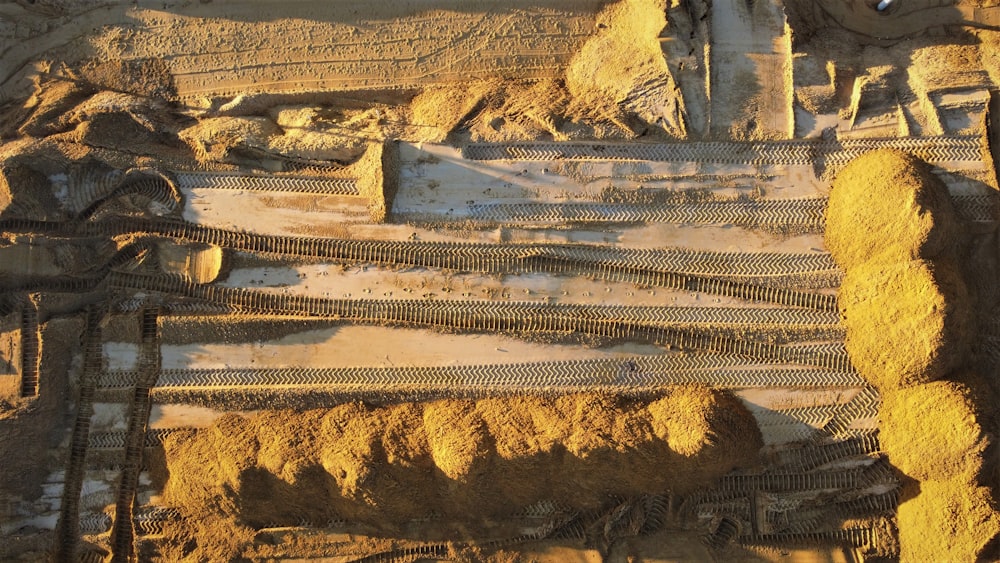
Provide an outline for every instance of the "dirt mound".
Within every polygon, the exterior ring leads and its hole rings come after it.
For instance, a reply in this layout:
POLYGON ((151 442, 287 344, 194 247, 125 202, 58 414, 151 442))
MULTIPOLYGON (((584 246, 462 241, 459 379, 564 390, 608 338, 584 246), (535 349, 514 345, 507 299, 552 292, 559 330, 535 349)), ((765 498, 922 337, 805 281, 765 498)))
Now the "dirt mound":
POLYGON ((898 520, 901 552, 900 562, 949 561, 996 561, 1000 555, 996 539, 1000 533, 1000 516, 993 506, 993 498, 989 489, 976 483, 975 479, 967 475, 961 475, 944 480, 927 480, 919 483, 919 495, 902 502, 898 509, 898 520))
POLYGON ((199 160, 224 162, 230 160, 230 152, 238 148, 265 149, 268 145, 270 138, 281 134, 281 130, 271 119, 264 117, 220 117, 200 120, 198 124, 182 130, 178 134, 181 140, 188 144, 199 160))
POLYGON ((741 448, 741 452, 735 456, 741 459, 751 459, 755 454, 758 431, 754 425, 747 425, 743 418, 744 406, 731 394, 715 391, 707 392, 701 387, 679 387, 669 395, 650 404, 648 408, 654 433, 660 438, 665 440, 673 451, 685 457, 691 457, 705 453, 717 444, 735 444, 741 448))
POLYGON ((54 196, 51 183, 46 176, 23 163, 20 159, 14 158, 0 162, 0 218, 60 219, 60 205, 54 196))
POLYGON ((838 295, 841 317, 847 333, 846 346, 853 364, 863 377, 881 390, 899 388, 939 379, 958 367, 964 360, 969 344, 971 325, 971 304, 964 284, 954 267, 945 262, 913 261, 892 263, 868 263, 848 270, 838 295))
POLYGON ((825 244, 839 265, 846 270, 871 260, 896 261, 933 258, 940 255, 955 242, 958 224, 947 188, 931 171, 930 165, 909 154, 893 150, 876 150, 854 160, 838 174, 834 182, 826 214, 825 244))
POLYGON ((165 242, 160 242, 157 246, 156 254, 161 271, 178 274, 195 283, 209 283, 216 280, 223 271, 225 254, 222 248, 217 246, 204 244, 193 244, 183 245, 165 242))
POLYGON ((22 135, 41 138, 51 134, 60 132, 66 129, 67 124, 62 116, 93 93, 93 90, 72 81, 60 80, 53 80, 40 85, 35 93, 26 103, 22 112, 18 112, 23 121, 17 131, 22 135))
POLYGON ((511 83, 499 85, 482 99, 478 113, 466 123, 472 139, 502 142, 529 139, 550 139, 558 141, 568 140, 571 135, 598 136, 597 131, 572 121, 572 117, 567 115, 570 96, 563 81, 548 79, 529 84, 511 83))
POLYGON ((412 122, 424 128, 419 139, 426 142, 442 142, 481 104, 486 96, 498 88, 496 81, 484 81, 432 87, 424 90, 411 101, 412 122))
POLYGON ((610 112, 616 106, 634 114, 649 124, 657 124, 667 133, 678 138, 687 137, 683 100, 666 63, 659 38, 661 32, 666 26, 666 2, 662 0, 622 0, 607 7, 597 17, 598 33, 581 47, 572 60, 566 74, 566 86, 574 99, 573 105, 579 108, 586 107, 599 112, 610 112))
POLYGON ((610 495, 629 496, 669 489, 682 494, 707 485, 735 467, 755 465, 762 440, 751 414, 734 397, 698 386, 674 389, 656 400, 634 400, 615 395, 587 393, 558 397, 527 397, 411 403, 375 408, 356 403, 301 413, 270 411, 248 417, 224 416, 212 428, 169 436, 164 445, 170 477, 164 489, 166 503, 180 508, 188 518, 228 519, 253 527, 293 525, 305 518, 315 522, 339 517, 389 531, 413 519, 436 515, 475 529, 545 499, 580 509, 597 509, 610 495), (672 449, 671 437, 681 450, 672 449))
POLYGON ((371 143, 362 157, 349 169, 349 173, 359 178, 359 195, 367 199, 369 213, 373 222, 378 223, 384 222, 391 211, 398 186, 399 152, 398 146, 394 141, 384 143, 371 143))
POLYGON ((77 70, 81 79, 98 89, 132 93, 143 96, 172 100, 177 96, 173 86, 173 79, 167 64, 163 59, 155 58, 121 60, 117 59, 88 61, 77 70))
POLYGON ((983 461, 983 455, 987 447, 987 436, 980 424, 972 390, 964 384, 948 381, 938 381, 884 394, 879 423, 880 443, 896 467, 908 476, 922 481, 949 479, 979 468, 983 461))

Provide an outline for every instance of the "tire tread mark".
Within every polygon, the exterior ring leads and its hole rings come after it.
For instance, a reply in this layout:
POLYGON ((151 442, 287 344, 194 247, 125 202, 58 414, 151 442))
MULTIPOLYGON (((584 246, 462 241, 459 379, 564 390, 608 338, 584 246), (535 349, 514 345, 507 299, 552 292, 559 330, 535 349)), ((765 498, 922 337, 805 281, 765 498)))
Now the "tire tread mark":
POLYGON ((21 380, 20 385, 20 394, 21 398, 38 396, 39 390, 41 342, 38 308, 36 303, 31 298, 26 298, 22 300, 21 316, 20 369, 21 380))
POLYGON ((634 317, 641 308, 555 305, 534 303, 504 303, 461 301, 328 299, 270 293, 247 289, 197 285, 178 277, 111 272, 108 283, 117 288, 175 294, 226 305, 244 313, 275 314, 338 319, 353 322, 371 322, 426 326, 439 326, 474 331, 501 332, 505 331, 579 333, 614 339, 630 339, 672 344, 682 349, 709 351, 722 354, 733 354, 780 363, 792 363, 848 372, 853 371, 848 358, 838 355, 798 350, 787 346, 693 333, 687 330, 648 324, 649 320, 634 317), (633 321, 621 321, 622 317, 632 314, 633 321))
POLYGON ((279 176, 244 174, 217 172, 181 172, 175 174, 179 186, 186 189, 201 188, 229 190, 261 191, 334 195, 359 195, 359 181, 354 178, 334 178, 319 176, 279 176))

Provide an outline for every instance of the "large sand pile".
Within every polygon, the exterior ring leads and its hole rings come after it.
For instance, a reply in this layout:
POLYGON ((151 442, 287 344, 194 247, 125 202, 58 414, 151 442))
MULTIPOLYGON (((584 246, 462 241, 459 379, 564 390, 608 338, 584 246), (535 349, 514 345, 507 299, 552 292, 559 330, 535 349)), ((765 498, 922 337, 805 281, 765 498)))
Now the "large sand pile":
POLYGON ((731 395, 701 387, 674 388, 657 399, 637 400, 620 396, 587 393, 558 397, 528 397, 437 401, 374 408, 360 403, 345 404, 329 410, 294 412, 263 412, 249 417, 225 416, 209 429, 168 437, 165 447, 170 478, 164 489, 166 503, 180 508, 189 520, 231 522, 230 526, 261 527, 340 518, 390 531, 411 520, 435 515, 473 530, 545 499, 582 510, 597 509, 613 494, 622 497, 669 490, 682 495, 708 485, 734 467, 755 465, 762 439, 751 414, 731 395))
POLYGON ((948 479, 934 480, 925 480, 919 483, 919 494, 900 504, 898 511, 898 523, 900 539, 900 562, 934 562, 997 561, 1000 555, 996 539, 1000 534, 1000 516, 995 507, 995 497, 991 490, 977 483, 975 478, 966 474, 948 479))
POLYGON ((905 474, 917 480, 951 479, 981 466, 988 443, 988 439, 979 421, 980 413, 974 402, 975 398, 967 385, 951 381, 938 381, 884 394, 879 423, 882 448, 889 456, 895 466, 905 474))
POLYGON ((941 378, 959 365, 967 352, 971 313, 967 289, 953 265, 958 226, 947 189, 930 171, 929 165, 912 156, 893 150, 872 151, 852 162, 836 177, 826 215, 825 242, 836 261, 847 273, 838 296, 840 312, 847 330, 847 345, 852 361, 863 377, 883 391, 941 378))
POLYGON ((913 260, 896 262, 871 261, 848 269, 840 290, 838 305, 847 334, 846 346, 856 369, 872 384, 883 390, 936 380, 957 368, 965 359, 971 334, 971 309, 965 284, 949 262, 913 260))
POLYGON ((219 277, 223 270, 225 254, 223 248, 217 246, 204 244, 194 244, 182 245, 163 241, 156 244, 156 254, 160 269, 165 272, 175 273, 182 276, 195 283, 203 284, 214 281, 219 277))
POLYGON ((992 403, 988 387, 957 371, 965 362, 973 329, 971 299, 956 265, 960 230, 946 187, 932 174, 928 165, 911 156, 893 151, 874 151, 855 160, 836 177, 827 214, 826 243, 846 275, 838 296, 851 361, 865 379, 879 388, 883 400, 880 412, 880 441, 892 464, 909 479, 898 513, 901 561, 968 561, 997 558, 1000 523, 994 492, 983 485, 995 470, 989 426, 983 407, 992 403))
POLYGON ((660 34, 667 25, 665 0, 621 0, 609 3, 596 17, 597 30, 575 53, 563 77, 540 80, 527 84, 495 78, 457 85, 429 87, 414 98, 410 106, 413 123, 422 128, 418 140, 440 141, 457 132, 467 133, 470 139, 500 142, 549 138, 553 140, 636 137, 652 135, 682 139, 688 136, 686 111, 682 94, 664 57, 660 34))
POLYGON ((898 261, 935 258, 954 245, 958 228, 956 216, 946 186, 932 173, 929 165, 913 156, 896 150, 876 150, 854 160, 837 175, 830 195, 825 233, 825 244, 839 265, 848 270, 869 261, 898 261), (867 233, 872 236, 858 236, 867 233))

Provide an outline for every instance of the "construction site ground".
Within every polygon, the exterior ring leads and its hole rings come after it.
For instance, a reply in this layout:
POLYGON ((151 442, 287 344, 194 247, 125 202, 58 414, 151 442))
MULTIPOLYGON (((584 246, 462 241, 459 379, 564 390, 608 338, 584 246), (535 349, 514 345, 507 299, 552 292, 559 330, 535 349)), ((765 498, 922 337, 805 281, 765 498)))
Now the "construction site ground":
MULTIPOLYGON (((973 0, 734 0, 302 1, 0 2, 0 559, 31 561, 588 561, 922 561, 946 552, 987 560, 1000 554, 993 473, 994 391, 1000 353, 996 107, 1000 85, 1000 6, 973 0), (898 259, 937 276, 873 322, 890 355, 907 310, 935 320, 960 309, 967 315, 956 338, 948 316, 919 382, 886 388, 855 352, 842 283, 862 266, 835 260, 828 236, 830 192, 843 171, 874 151, 919 159, 925 185, 943 186, 953 227, 946 252, 898 259), (973 430, 967 472, 948 454, 918 449, 933 441, 884 405, 939 405, 940 425, 951 428, 949 398, 899 399, 923 385, 949 385, 973 430), (918 471, 882 443, 890 431, 893 447, 912 439, 915 457, 941 457, 948 470, 918 471)), ((858 224, 859 246, 879 247, 886 235, 858 224)), ((891 303, 891 283, 873 289, 891 303)))

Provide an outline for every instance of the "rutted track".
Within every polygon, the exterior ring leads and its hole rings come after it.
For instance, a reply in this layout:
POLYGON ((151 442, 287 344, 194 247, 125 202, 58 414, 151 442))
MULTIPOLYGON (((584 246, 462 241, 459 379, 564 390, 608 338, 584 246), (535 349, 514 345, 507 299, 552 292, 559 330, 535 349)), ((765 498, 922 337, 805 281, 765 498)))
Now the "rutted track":
POLYGON ((135 534, 133 511, 142 463, 142 456, 147 440, 147 428, 152 404, 150 400, 150 389, 155 386, 161 364, 158 329, 158 309, 143 309, 141 321, 141 342, 138 362, 140 367, 129 411, 128 426, 124 439, 126 452, 121 474, 111 541, 113 562, 126 562, 136 560, 134 541, 135 534))
POLYGON ((835 371, 854 371, 845 356, 813 352, 793 347, 695 333, 689 330, 660 326, 653 321, 636 316, 637 309, 627 307, 478 302, 463 301, 327 299, 270 293, 246 289, 196 285, 181 278, 112 272, 108 281, 113 287, 186 296, 229 306, 246 314, 270 314, 339 319, 352 322, 445 327, 470 331, 568 333, 586 334, 619 340, 637 340, 672 345, 683 349, 740 355, 773 363, 790 363, 819 367, 835 371), (622 321, 632 315, 633 321, 622 321))
POLYGON ((31 298, 24 298, 21 312, 20 372, 21 370, 20 397, 33 397, 38 395, 41 340, 37 305, 31 298))
POLYGON ((64 481, 63 495, 57 532, 58 541, 57 550, 57 559, 61 561, 75 561, 81 525, 79 510, 81 494, 86 466, 86 456, 89 439, 91 418, 93 414, 93 398, 99 373, 103 366, 102 333, 101 324, 105 313, 92 306, 88 311, 83 346, 83 364, 80 380, 76 419, 73 429, 64 481))
MULTIPOLYGON (((539 203, 535 202, 475 204, 469 207, 468 217, 473 220, 499 224, 512 223, 654 223, 730 224, 752 229, 769 228, 818 233, 823 232, 828 198, 815 197, 798 199, 746 199, 673 204, 583 203, 539 203)), ((952 199, 958 216, 969 221, 996 221, 998 208, 996 196, 982 195, 953 195, 952 199)))
POLYGON ((334 178, 318 176, 272 176, 216 172, 179 172, 174 174, 179 187, 186 189, 203 188, 226 190, 260 191, 333 195, 359 195, 359 187, 358 180, 353 178, 334 178))
POLYGON ((575 142, 527 143, 470 143, 462 148, 463 157, 470 160, 548 161, 561 160, 642 161, 694 162, 724 164, 769 165, 811 165, 821 160, 828 166, 844 165, 865 152, 882 148, 892 148, 906 151, 937 165, 952 162, 977 162, 982 160, 983 139, 977 135, 953 136, 827 140, 820 139, 759 142, 691 142, 662 144, 575 142))
MULTIPOLYGON (((162 371, 157 388, 252 387, 337 387, 360 391, 415 387, 439 387, 464 395, 479 389, 522 389, 555 390, 588 386, 610 386, 642 389, 677 384, 702 383, 722 388, 781 387, 858 387, 864 383, 856 374, 818 369, 738 369, 739 365, 747 362, 744 358, 695 354, 671 356, 635 357, 620 359, 463 366, 405 367, 170 369, 162 371)), ((101 382, 104 389, 123 388, 138 375, 133 371, 108 372, 101 382)))

